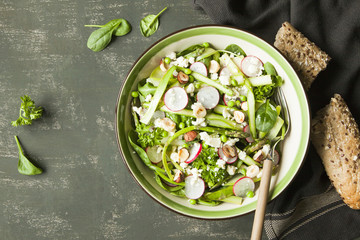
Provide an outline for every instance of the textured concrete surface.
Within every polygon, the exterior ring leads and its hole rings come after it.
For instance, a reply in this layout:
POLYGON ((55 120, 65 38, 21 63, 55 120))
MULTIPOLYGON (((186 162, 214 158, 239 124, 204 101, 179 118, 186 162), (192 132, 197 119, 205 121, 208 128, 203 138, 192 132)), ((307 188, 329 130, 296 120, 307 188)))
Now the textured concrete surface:
POLYGON ((144 193, 134 181, 123 163, 117 147, 114 130, 114 113, 117 95, 124 77, 140 54, 158 39, 174 31, 190 26, 213 23, 202 11, 194 9, 192 1, 131 0, 94 0, 90 1, 56 0, 1 0, 0 5, 0 196, 0 239, 170 239, 249 239, 253 214, 229 220, 209 221, 194 219, 177 214, 161 206, 144 193), (94 29, 84 27, 85 24, 103 24, 114 18, 125 18, 133 25, 132 33, 115 39, 104 51, 94 53, 86 47, 87 38, 94 29), (25 94, 30 95, 37 104, 45 108, 44 117, 29 126, 15 128, 9 123, 18 117, 19 97, 25 94), (41 176, 23 176, 17 172, 18 151, 13 136, 18 135, 27 156, 46 171, 41 176), (138 26, 142 16, 159 12, 165 5, 169 8, 161 17, 159 30, 149 38, 142 37, 138 26))

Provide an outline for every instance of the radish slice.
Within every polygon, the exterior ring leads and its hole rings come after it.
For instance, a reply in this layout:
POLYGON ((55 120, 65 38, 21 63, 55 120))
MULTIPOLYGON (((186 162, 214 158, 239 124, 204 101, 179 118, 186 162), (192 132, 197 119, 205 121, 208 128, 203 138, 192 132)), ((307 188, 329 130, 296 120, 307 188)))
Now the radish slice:
POLYGON ((190 155, 186 161, 185 162, 185 163, 189 163, 188 164, 194 161, 199 155, 202 149, 202 145, 199 143, 194 143, 194 144, 190 149, 189 151, 190 155))
POLYGON ((195 62, 190 66, 190 70, 191 70, 198 73, 203 75, 206 76, 208 75, 208 72, 205 64, 201 62, 195 62))
POLYGON ((227 67, 223 67, 220 72, 219 77, 222 76, 226 76, 230 77, 231 73, 229 69, 227 67))
POLYGON ((278 165, 278 164, 280 160, 280 156, 278 152, 279 151, 274 150, 274 154, 273 163, 274 165, 278 165))
POLYGON ((156 146, 151 146, 153 147, 148 147, 145 149, 147 154, 149 158, 152 163, 156 164, 162 161, 162 151, 159 151, 158 153, 158 147, 156 146))
POLYGON ((225 161, 229 164, 231 164, 235 162, 237 160, 238 156, 236 155, 235 157, 231 158, 226 157, 223 152, 222 148, 219 148, 218 150, 218 154, 220 158, 221 159, 225 161))
POLYGON ((233 187, 233 192, 235 196, 242 197, 246 197, 247 192, 256 190, 255 189, 255 185, 254 181, 251 178, 247 177, 242 177, 236 182, 235 183, 233 187))
POLYGON ((188 102, 188 96, 185 90, 186 89, 184 89, 180 87, 172 87, 165 93, 164 98, 164 102, 167 108, 171 109, 170 110, 175 112, 183 109, 187 106, 188 102))
POLYGON ((248 56, 244 58, 241 63, 241 70, 246 76, 251 77, 259 76, 263 67, 263 64, 261 60, 255 56, 248 56))
MULTIPOLYGON (((249 125, 246 125, 243 129, 243 131, 250 134, 250 129, 249 125)), ((249 137, 245 138, 247 142, 251 143, 255 141, 254 140, 252 136, 250 135, 249 137)))
POLYGON ((207 86, 202 88, 201 88, 197 94, 197 101, 201 103, 206 109, 211 109, 216 107, 219 101, 220 97, 219 93, 217 89, 211 86, 207 86))
POLYGON ((185 194, 187 198, 192 199, 196 199, 200 198, 203 194, 205 190, 205 184, 203 180, 193 175, 192 175, 185 177, 185 194))

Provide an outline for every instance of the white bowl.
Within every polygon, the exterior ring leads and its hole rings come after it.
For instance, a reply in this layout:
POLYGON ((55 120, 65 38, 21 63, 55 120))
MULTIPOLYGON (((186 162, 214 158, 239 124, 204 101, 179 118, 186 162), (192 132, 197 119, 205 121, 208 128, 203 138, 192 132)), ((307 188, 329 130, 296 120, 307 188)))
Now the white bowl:
POLYGON ((153 171, 147 168, 131 147, 127 139, 127 134, 133 127, 130 103, 132 98, 130 93, 137 88, 137 83, 141 80, 148 77, 153 69, 159 64, 161 58, 170 52, 183 50, 191 45, 208 42, 217 49, 223 49, 230 44, 237 44, 249 55, 254 55, 258 57, 264 62, 268 61, 273 64, 279 74, 285 82, 282 88, 289 106, 291 121, 291 128, 283 143, 283 150, 278 173, 271 178, 270 192, 270 201, 279 195, 291 182, 300 168, 306 153, 309 141, 310 125, 310 118, 308 102, 302 85, 294 70, 281 54, 270 45, 256 36, 236 28, 214 25, 208 25, 183 29, 167 36, 157 42, 148 49, 142 55, 135 63, 129 73, 120 91, 117 104, 116 123, 116 132, 120 151, 123 157, 125 164, 136 181, 150 196, 161 204, 179 213, 189 216, 207 219, 220 219, 238 216, 253 211, 256 207, 257 192, 254 198, 246 198, 242 206, 226 203, 215 206, 191 205, 187 200, 171 195, 159 187, 155 181, 153 171))

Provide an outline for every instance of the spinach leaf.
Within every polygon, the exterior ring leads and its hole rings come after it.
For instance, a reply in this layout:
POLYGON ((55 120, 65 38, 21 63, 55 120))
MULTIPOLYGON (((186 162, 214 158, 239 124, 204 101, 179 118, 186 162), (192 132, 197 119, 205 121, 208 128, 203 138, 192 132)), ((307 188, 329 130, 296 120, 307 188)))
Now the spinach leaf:
POLYGON ((263 66, 266 73, 267 74, 274 76, 277 76, 277 72, 275 68, 270 62, 265 62, 263 66))
POLYGON ((235 44, 231 44, 229 45, 225 48, 225 50, 233 53, 237 55, 243 55, 245 58, 246 54, 243 50, 242 48, 235 44))
POLYGON ((112 36, 118 25, 114 25, 116 26, 109 26, 103 27, 94 31, 90 36, 87 43, 87 47, 95 52, 97 52, 103 50, 110 42, 112 38, 112 36))
POLYGON ((14 136, 17 144, 19 153, 18 172, 24 175, 35 175, 40 174, 44 171, 43 170, 37 167, 30 162, 25 156, 23 152, 19 141, 17 136, 14 136))
POLYGON ((264 104, 262 104, 256 112, 255 122, 256 126, 256 129, 262 132, 268 132, 274 125, 276 121, 277 117, 277 112, 275 107, 271 104, 270 103, 268 99, 264 104))
POLYGON ((100 27, 98 28, 108 27, 112 28, 116 26, 118 26, 117 27, 114 33, 115 36, 121 36, 125 35, 130 32, 132 28, 129 22, 125 19, 121 19, 114 19, 110 21, 104 25, 85 25, 85 27, 100 27))
POLYGON ((185 56, 186 54, 186 57, 194 57, 198 56, 204 52, 205 48, 202 44, 197 44, 189 47, 176 54, 176 57, 185 56))
POLYGON ((148 15, 141 20, 140 25, 140 30, 143 36, 148 37, 155 33, 157 30, 159 26, 159 22, 158 18, 162 12, 163 12, 168 8, 166 7, 156 15, 148 15))

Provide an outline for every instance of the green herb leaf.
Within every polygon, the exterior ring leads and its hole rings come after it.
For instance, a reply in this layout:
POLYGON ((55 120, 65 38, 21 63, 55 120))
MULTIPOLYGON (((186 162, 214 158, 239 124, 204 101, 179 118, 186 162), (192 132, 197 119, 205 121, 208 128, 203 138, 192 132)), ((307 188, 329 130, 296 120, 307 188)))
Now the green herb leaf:
POLYGON ((32 120, 39 119, 42 115, 43 110, 42 107, 36 107, 35 104, 28 95, 25 95, 19 98, 22 100, 22 101, 19 113, 19 118, 15 121, 11 121, 12 125, 16 127, 22 125, 28 125, 32 124, 32 120))
POLYGON ((127 20, 123 19, 117 19, 120 20, 120 24, 119 25, 116 29, 114 33, 115 36, 123 36, 129 33, 132 29, 131 25, 127 20))
POLYGON ((40 174, 44 171, 43 170, 35 166, 25 157, 20 144, 17 136, 14 136, 18 147, 19 152, 19 156, 18 169, 19 173, 23 174, 24 175, 35 175, 40 174))
MULTIPOLYGON (((192 53, 191 56, 192 57, 196 57, 203 53, 205 49, 205 47, 201 44, 195 44, 197 45, 193 45, 176 54, 176 57, 184 56, 189 54, 192 53)), ((186 57, 190 57, 190 54, 189 56, 186 57)))
POLYGON ((277 117, 277 112, 275 107, 271 104, 270 103, 268 99, 264 104, 262 104, 256 112, 255 125, 256 123, 256 129, 263 132, 268 132, 274 125, 276 121, 277 117))
POLYGON ((159 26, 159 22, 158 18, 162 12, 163 12, 168 8, 166 7, 156 15, 148 15, 141 20, 140 25, 140 30, 143 36, 148 37, 155 33, 157 30, 159 26))
POLYGON ((110 27, 103 27, 94 31, 90 36, 87 43, 87 47, 95 52, 97 52, 103 50, 110 42, 112 38, 113 33, 116 29, 117 25, 116 27, 114 26, 112 27, 108 26, 110 27))
POLYGON ((225 50, 233 53, 237 55, 241 55, 246 56, 246 54, 243 50, 242 48, 235 44, 232 44, 228 45, 225 49, 225 50))

